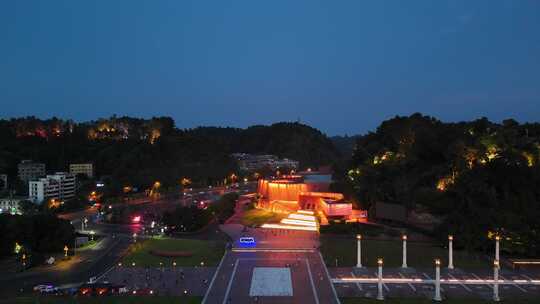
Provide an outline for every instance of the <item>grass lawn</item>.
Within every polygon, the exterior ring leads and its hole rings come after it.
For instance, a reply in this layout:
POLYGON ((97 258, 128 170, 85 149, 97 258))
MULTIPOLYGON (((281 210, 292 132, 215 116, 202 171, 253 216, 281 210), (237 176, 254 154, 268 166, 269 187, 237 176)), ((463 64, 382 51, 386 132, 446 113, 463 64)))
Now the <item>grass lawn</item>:
POLYGON ((135 304, 139 303, 156 304, 198 304, 202 302, 202 297, 182 297, 160 296, 118 296, 96 297, 63 297, 50 296, 46 297, 30 297, 11 299, 5 302, 0 300, 0 304, 6 303, 15 304, 84 304, 135 304))
MULTIPOLYGON (((396 238, 396 240, 389 241, 373 240, 362 240, 362 265, 375 267, 378 256, 384 258, 384 265, 390 267, 400 267, 402 263, 402 241, 396 238)), ((321 251, 326 263, 330 267, 336 267, 336 257, 338 260, 338 266, 352 266, 356 265, 357 246, 355 237, 345 238, 333 237, 321 235, 321 251)), ((407 263, 409 267, 434 267, 434 258, 440 258, 442 265, 447 265, 448 252, 446 248, 442 248, 434 244, 408 241, 407 244, 407 263)), ((466 252, 454 250, 454 266, 460 268, 477 268, 490 267, 488 262, 466 252)))
POLYGON ((129 253, 123 258, 122 263, 125 265, 130 265, 135 262, 136 266, 147 267, 145 266, 154 267, 160 266, 160 261, 166 266, 170 266, 174 261, 179 266, 199 266, 202 261, 207 266, 217 266, 224 253, 224 242, 220 241, 211 241, 184 239, 164 238, 155 238, 153 239, 147 239, 143 241, 139 241, 135 244, 131 245, 129 249, 129 253), (193 255, 189 257, 161 257, 150 254, 151 250, 192 252, 193 255))
MULTIPOLYGON (((341 298, 341 304, 377 304, 381 303, 394 304, 430 304, 435 303, 431 299, 421 298, 388 298, 383 301, 379 301, 374 299, 356 298, 341 298)), ((446 299, 441 303, 450 304, 488 304, 494 303, 493 301, 470 298, 464 298, 460 299, 446 299)), ((528 304, 539 303, 538 299, 516 299, 512 298, 507 300, 503 299, 498 303, 519 304, 528 304)))
POLYGON ((276 223, 286 216, 283 214, 277 213, 262 209, 251 209, 245 211, 242 218, 242 224, 248 226, 259 226, 265 223, 276 223))

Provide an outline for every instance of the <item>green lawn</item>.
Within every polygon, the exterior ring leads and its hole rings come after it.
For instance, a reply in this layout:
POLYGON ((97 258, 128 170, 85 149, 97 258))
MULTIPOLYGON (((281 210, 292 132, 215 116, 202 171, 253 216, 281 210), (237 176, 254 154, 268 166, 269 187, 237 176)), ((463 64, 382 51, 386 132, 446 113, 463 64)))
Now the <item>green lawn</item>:
POLYGON ((140 303, 151 304, 198 304, 202 302, 202 297, 183 297, 161 296, 118 296, 96 297, 79 297, 75 298, 71 297, 63 297, 49 296, 47 297, 29 297, 13 299, 4 301, 0 300, 0 304, 8 303, 13 304, 82 304, 136 304, 140 303))
POLYGON ((224 242, 220 241, 211 241, 184 239, 162 238, 155 238, 140 241, 130 246, 128 255, 123 258, 122 263, 125 265, 131 265, 133 261, 138 266, 147 267, 145 266, 155 267, 160 266, 160 262, 169 267, 174 261, 179 266, 199 266, 202 261, 207 266, 217 266, 224 253, 224 242), (190 257, 161 257, 150 254, 150 250, 173 251, 188 251, 194 254, 190 257))
POLYGON ((265 223, 276 223, 280 221, 285 215, 283 214, 277 213, 262 209, 251 209, 244 212, 242 219, 242 224, 249 226, 259 226, 265 223))
MULTIPOLYGON (((381 256, 384 260, 384 265, 390 267, 400 267, 402 263, 402 243, 400 239, 396 238, 396 240, 389 241, 371 240, 362 240, 362 264, 366 266, 376 266, 377 258, 381 256)), ((354 237, 346 238, 333 237, 321 235, 321 251, 327 265, 331 267, 336 267, 336 257, 338 260, 338 266, 352 266, 356 265, 356 240, 354 237)), ((448 253, 447 249, 439 247, 435 244, 414 242, 407 242, 407 263, 409 267, 434 267, 434 258, 440 258, 442 265, 447 265, 447 261, 448 253)), ((454 266, 460 268, 476 268, 489 267, 489 263, 477 256, 461 251, 454 250, 454 266)))
MULTIPOLYGON (((341 298, 341 304, 378 304, 382 303, 387 304, 430 304, 435 303, 431 299, 421 298, 388 298, 383 301, 379 301, 374 299, 356 298, 341 298)), ((464 298, 460 299, 447 299, 440 303, 451 304, 489 304, 494 303, 493 301, 470 298, 464 298)), ((504 298, 498 303, 519 304, 538 304, 540 301, 536 299, 517 299, 514 298, 505 300, 504 298)))

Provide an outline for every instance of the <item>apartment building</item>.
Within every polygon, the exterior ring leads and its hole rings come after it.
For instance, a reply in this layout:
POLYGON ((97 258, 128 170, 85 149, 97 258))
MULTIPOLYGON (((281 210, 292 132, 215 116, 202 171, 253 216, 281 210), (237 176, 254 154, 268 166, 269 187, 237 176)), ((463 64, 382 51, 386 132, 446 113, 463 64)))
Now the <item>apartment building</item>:
POLYGON ((35 203, 40 203, 46 200, 52 199, 65 200, 75 197, 76 180, 75 175, 64 172, 58 172, 52 175, 48 175, 44 178, 40 178, 39 180, 29 181, 29 199, 35 203))

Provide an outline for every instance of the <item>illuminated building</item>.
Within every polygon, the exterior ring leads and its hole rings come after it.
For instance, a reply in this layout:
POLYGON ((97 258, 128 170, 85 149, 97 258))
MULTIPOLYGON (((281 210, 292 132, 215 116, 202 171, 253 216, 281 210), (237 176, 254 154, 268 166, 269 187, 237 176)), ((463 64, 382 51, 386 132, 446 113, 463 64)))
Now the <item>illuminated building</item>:
POLYGON ((261 179, 258 183, 258 193, 260 197, 258 207, 281 213, 293 213, 284 224, 293 224, 306 219, 295 213, 306 211, 310 211, 321 216, 321 224, 325 224, 328 219, 333 219, 351 221, 358 221, 365 220, 367 216, 367 212, 362 210, 353 210, 352 203, 345 200, 343 195, 339 193, 328 192, 329 187, 331 180, 331 175, 317 172, 306 172, 296 175, 289 175, 283 176, 278 179, 261 179))

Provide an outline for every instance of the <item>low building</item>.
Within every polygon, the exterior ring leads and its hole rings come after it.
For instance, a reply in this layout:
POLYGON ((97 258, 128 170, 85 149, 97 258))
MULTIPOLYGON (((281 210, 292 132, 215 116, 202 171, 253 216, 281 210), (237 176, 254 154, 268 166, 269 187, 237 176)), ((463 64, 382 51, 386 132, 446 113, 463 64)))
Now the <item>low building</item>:
POLYGON ((85 175, 89 178, 92 178, 94 173, 93 170, 93 164, 89 163, 73 163, 75 164, 70 164, 69 167, 70 174, 75 175, 81 174, 85 175))
POLYGON ((3 198, 0 198, 0 214, 4 213, 15 214, 22 214, 21 205, 20 207, 20 202, 27 199, 28 198, 20 197, 7 197, 3 198))
POLYGON ((261 179, 258 183, 258 194, 260 198, 258 203, 258 207, 270 210, 274 212, 289 213, 299 212, 299 210, 310 211, 318 214, 324 220, 320 221, 327 223, 329 219, 336 220, 357 221, 367 219, 367 212, 363 210, 360 212, 355 212, 352 207, 352 203, 345 200, 343 195, 339 193, 328 192, 329 186, 331 179, 331 175, 312 173, 308 174, 290 175, 282 176, 277 179, 261 179))
POLYGON ((61 200, 65 200, 73 198, 75 196, 76 180, 74 175, 64 172, 58 172, 53 175, 48 175, 44 178, 29 182, 29 197, 32 202, 36 203, 40 203, 46 200, 54 199, 61 200))
POLYGON ((18 164, 18 175, 19 179, 25 182, 32 181, 30 180, 35 180, 42 177, 46 175, 46 168, 44 163, 40 163, 34 162, 30 160, 24 160, 18 164))
POLYGON ((264 168, 269 168, 275 170, 281 168, 297 169, 299 165, 298 161, 285 158, 281 159, 277 156, 268 154, 266 155, 256 155, 244 153, 235 153, 231 155, 237 162, 241 170, 246 171, 253 171, 264 168))
POLYGON ((8 176, 5 174, 0 174, 0 190, 3 190, 7 189, 8 183, 8 176))

